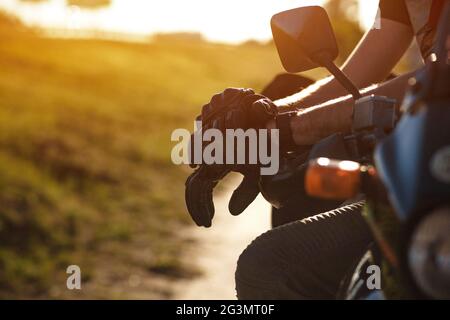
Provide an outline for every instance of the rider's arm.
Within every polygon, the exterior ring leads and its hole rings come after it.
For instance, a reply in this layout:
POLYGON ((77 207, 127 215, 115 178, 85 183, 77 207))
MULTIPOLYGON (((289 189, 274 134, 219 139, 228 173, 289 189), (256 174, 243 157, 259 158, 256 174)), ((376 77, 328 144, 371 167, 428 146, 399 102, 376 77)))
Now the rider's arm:
MULTIPOLYGON (((354 102, 351 96, 346 96, 306 109, 299 111, 297 115, 291 118, 291 126, 294 140, 297 145, 311 145, 323 138, 337 132, 350 132, 351 127, 354 102)), ((391 97, 399 101, 403 100, 409 78, 415 73, 411 72, 384 83, 381 85, 369 87, 363 90, 363 95, 370 95, 372 94, 391 97)), ((274 123, 269 123, 267 128, 271 129, 275 127, 274 123)))
MULTIPOLYGON (((413 38, 413 33, 411 25, 389 19, 381 18, 381 29, 372 29, 367 32, 358 45, 352 54, 343 65, 342 69, 358 88, 364 88, 374 83, 378 83, 386 79, 403 54, 409 46, 413 38)), ((347 94, 346 90, 332 77, 330 77, 319 81, 311 86, 292 96, 276 101, 276 104, 281 107, 290 106, 290 107, 305 108, 319 104, 331 99, 347 94)))

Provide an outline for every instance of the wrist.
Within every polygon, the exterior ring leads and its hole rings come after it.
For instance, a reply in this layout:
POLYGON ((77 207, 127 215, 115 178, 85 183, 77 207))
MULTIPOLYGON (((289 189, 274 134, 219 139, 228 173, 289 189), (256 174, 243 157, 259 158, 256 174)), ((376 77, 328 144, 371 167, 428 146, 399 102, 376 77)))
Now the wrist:
POLYGON ((307 140, 309 139, 305 139, 308 135, 309 130, 309 126, 307 122, 309 121, 307 118, 306 113, 300 113, 297 118, 292 119, 291 124, 291 126, 293 134, 293 138, 296 144, 301 145, 309 145, 310 141, 307 140))
POLYGON ((296 148, 296 144, 294 140, 292 121, 293 118, 296 114, 296 112, 286 112, 278 114, 275 120, 271 125, 275 125, 275 128, 279 130, 279 137, 280 151, 284 153, 295 150, 296 148))

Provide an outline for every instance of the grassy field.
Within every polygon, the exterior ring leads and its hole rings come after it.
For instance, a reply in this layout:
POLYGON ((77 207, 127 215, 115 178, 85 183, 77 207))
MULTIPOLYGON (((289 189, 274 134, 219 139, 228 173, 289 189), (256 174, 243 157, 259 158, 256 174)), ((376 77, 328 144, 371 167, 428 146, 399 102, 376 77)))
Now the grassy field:
POLYGON ((179 262, 179 254, 186 242, 182 235, 184 226, 191 224, 184 206, 184 181, 189 171, 186 167, 175 167, 170 161, 171 131, 178 127, 192 128, 194 116, 208 97, 228 86, 242 86, 259 88, 281 69, 274 47, 251 44, 237 47, 199 42, 194 43, 166 40, 142 44, 95 40, 66 40, 39 37, 2 17, 0 21, 0 298, 67 298, 71 297, 116 298, 130 297, 129 291, 140 283, 150 282, 140 294, 147 298, 170 297, 170 288, 158 284, 159 279, 175 279, 192 275, 192 271, 179 262), (78 264, 82 270, 84 290, 79 294, 67 290, 65 284, 67 265, 78 264))

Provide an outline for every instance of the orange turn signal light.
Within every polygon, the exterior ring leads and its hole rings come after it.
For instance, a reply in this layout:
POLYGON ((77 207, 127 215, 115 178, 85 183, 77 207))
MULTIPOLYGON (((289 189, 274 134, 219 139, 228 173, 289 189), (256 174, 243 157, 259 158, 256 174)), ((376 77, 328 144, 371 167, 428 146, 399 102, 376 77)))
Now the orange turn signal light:
POLYGON ((305 179, 305 187, 308 194, 312 196, 327 199, 348 199, 354 197, 359 193, 361 185, 361 166, 358 162, 334 160, 327 158, 318 158, 310 162, 305 179))

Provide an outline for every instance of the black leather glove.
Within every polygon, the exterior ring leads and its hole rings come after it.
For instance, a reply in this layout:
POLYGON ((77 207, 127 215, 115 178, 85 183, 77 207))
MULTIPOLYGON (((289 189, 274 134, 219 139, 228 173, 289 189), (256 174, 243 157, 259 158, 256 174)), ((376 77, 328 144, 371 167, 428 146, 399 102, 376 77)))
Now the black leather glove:
MULTIPOLYGON (((186 205, 191 216, 198 226, 210 227, 214 215, 213 190, 217 183, 231 171, 239 172, 244 175, 242 182, 234 192, 229 204, 229 210, 231 214, 236 215, 240 214, 252 203, 259 193, 259 165, 248 165, 244 164, 236 165, 227 164, 221 165, 215 164, 211 165, 202 164, 186 181, 186 205)), ((263 96, 255 94, 251 89, 242 89, 230 88, 212 98, 210 103, 203 107, 201 116, 196 119, 202 120, 202 131, 212 128, 217 129, 224 133, 226 129, 235 129, 264 128, 268 120, 274 119, 277 113, 277 108, 271 101, 263 96)), ((191 159, 193 159, 193 150, 195 138, 191 138, 191 159)), ((206 145, 202 142, 202 150, 206 145)), ((201 132, 197 131, 194 135, 201 132)))

